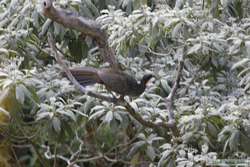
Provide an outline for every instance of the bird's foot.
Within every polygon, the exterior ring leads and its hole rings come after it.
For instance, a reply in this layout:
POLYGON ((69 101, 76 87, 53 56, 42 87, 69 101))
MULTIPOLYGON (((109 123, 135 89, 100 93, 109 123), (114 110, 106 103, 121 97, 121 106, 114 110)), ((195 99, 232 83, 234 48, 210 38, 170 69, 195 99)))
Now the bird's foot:
POLYGON ((120 96, 117 100, 118 100, 117 103, 120 104, 124 104, 125 101, 124 96, 120 96))

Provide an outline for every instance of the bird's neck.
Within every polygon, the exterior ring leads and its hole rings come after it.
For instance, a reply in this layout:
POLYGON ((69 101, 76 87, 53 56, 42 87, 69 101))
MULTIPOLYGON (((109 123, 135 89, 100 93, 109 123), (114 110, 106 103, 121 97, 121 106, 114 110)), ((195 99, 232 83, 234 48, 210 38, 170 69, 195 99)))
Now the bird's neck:
POLYGON ((141 94, 143 91, 144 93, 144 91, 146 87, 145 83, 142 81, 139 83, 138 82, 137 89, 138 94, 141 94))

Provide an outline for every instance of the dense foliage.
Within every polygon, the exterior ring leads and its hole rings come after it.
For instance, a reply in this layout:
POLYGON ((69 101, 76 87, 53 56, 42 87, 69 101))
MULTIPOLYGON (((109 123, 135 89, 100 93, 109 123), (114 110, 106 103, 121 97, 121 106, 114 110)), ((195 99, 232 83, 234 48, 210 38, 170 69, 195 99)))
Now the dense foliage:
MULTIPOLYGON (((78 92, 67 79, 60 76, 61 69, 55 60, 47 41, 47 33, 51 32, 56 38, 58 48, 63 54, 68 66, 84 66, 105 67, 100 58, 100 53, 94 40, 89 37, 83 37, 75 30, 69 29, 44 17, 40 12, 41 8, 39 1, 21 0, 1 0, 0 5, 0 116, 0 164, 7 166, 14 164, 26 166, 158 166, 190 166, 201 165, 209 161, 219 159, 249 158, 250 152, 250 84, 250 1, 246 0, 201 0, 197 1, 187 0, 168 1, 160 0, 107 0, 103 1, 93 0, 72 0, 56 1, 55 5, 78 13, 82 16, 97 20, 107 32, 109 36, 108 40, 111 47, 115 49, 116 57, 124 70, 139 79, 146 73, 150 72, 155 74, 156 78, 147 90, 138 98, 126 98, 136 112, 140 114, 142 118, 156 123, 168 121, 168 111, 166 110, 164 98, 168 96, 175 81, 179 61, 184 60, 184 66, 179 87, 174 102, 174 110, 177 127, 180 132, 180 137, 174 137, 170 131, 158 133, 152 128, 143 126, 128 113, 123 105, 118 105, 103 101, 78 92)), ((97 85, 87 88, 106 95, 111 95, 102 85, 97 85)))

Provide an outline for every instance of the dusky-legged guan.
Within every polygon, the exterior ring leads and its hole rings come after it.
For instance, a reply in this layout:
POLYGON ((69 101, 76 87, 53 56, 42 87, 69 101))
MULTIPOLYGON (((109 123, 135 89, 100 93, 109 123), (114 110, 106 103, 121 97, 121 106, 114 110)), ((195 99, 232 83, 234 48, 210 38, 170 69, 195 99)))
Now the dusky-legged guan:
POLYGON ((144 92, 147 83, 153 76, 152 74, 148 74, 144 75, 140 82, 138 83, 136 79, 126 73, 119 70, 115 70, 111 68, 105 68, 99 69, 91 67, 77 67, 79 68, 74 68, 70 69, 70 70, 72 74, 79 83, 83 86, 94 85, 92 84, 98 83, 104 85, 108 90, 113 91, 123 96, 127 95, 132 96, 138 96, 144 92))

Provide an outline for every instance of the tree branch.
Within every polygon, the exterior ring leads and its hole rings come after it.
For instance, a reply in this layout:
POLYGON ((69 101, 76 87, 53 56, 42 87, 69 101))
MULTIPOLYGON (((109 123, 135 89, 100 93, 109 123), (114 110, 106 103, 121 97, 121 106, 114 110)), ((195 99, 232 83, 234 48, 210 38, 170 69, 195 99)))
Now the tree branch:
POLYGON ((97 42, 101 51, 101 55, 103 56, 104 61, 109 62, 113 69, 114 68, 119 69, 119 65, 115 57, 113 49, 109 47, 107 40, 107 36, 106 32, 102 30, 100 25, 94 20, 91 20, 78 15, 79 14, 69 11, 67 11, 63 9, 55 8, 53 5, 53 0, 44 0, 42 1, 43 5, 43 14, 51 20, 63 25, 65 27, 69 28, 74 29, 80 32, 85 36, 89 36, 95 39, 97 42))

